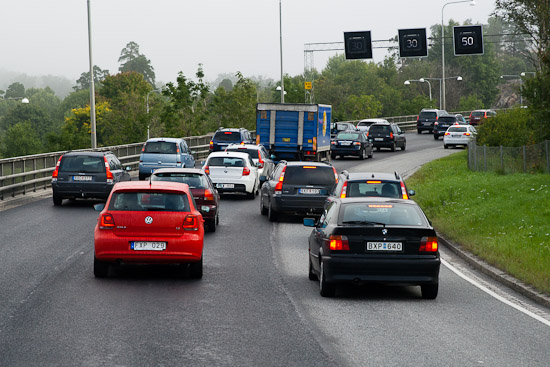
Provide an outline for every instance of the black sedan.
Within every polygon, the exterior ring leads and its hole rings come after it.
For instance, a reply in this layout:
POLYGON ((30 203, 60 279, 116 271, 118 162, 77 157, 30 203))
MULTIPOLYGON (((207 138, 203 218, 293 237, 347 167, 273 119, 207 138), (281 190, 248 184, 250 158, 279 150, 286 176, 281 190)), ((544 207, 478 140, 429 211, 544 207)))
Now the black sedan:
POLYGON ((353 198, 337 199, 331 202, 319 220, 312 218, 304 218, 304 226, 314 227, 309 239, 309 280, 320 280, 320 295, 326 297, 335 296, 337 284, 343 283, 356 284, 374 283, 406 285, 420 285, 423 299, 436 299, 438 292, 440 261, 436 232, 419 206, 412 200, 370 197, 372 198, 353 198))
POLYGON ((360 159, 373 158, 373 143, 367 137, 366 132, 356 131, 357 132, 347 131, 345 132, 340 132, 331 142, 331 158, 334 159, 338 156, 343 157, 349 155, 358 156, 360 159))

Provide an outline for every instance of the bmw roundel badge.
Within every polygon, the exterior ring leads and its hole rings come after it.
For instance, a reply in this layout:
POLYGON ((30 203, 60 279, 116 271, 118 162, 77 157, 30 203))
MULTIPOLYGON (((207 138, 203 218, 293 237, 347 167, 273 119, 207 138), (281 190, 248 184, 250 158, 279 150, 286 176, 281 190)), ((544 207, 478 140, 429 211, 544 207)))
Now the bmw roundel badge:
POLYGON ((385 237, 386 234, 387 236, 388 230, 384 228, 383 230, 382 228, 382 233, 385 237))

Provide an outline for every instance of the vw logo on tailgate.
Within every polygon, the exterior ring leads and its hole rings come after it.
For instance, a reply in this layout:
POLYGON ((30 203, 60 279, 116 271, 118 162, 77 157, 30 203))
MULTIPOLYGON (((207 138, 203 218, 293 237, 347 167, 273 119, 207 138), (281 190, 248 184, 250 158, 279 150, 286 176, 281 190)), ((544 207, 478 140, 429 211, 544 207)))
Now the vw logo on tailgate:
POLYGON ((153 222, 153 218, 151 216, 147 216, 145 219, 145 223, 147 224, 151 224, 153 222))

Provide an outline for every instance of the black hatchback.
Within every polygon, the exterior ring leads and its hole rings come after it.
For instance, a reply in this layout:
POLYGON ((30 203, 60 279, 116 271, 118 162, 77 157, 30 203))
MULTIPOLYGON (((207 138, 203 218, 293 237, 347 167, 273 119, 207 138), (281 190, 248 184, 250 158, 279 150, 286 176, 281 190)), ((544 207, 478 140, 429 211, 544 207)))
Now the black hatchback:
POLYGON ((340 132, 331 142, 331 158, 334 159, 339 156, 341 157, 348 156, 358 156, 360 159, 373 158, 373 143, 368 138, 366 132, 360 131, 346 131, 344 132, 340 132))
POLYGON ((455 124, 464 124, 464 122, 460 121, 456 115, 444 115, 439 117, 438 121, 434 122, 434 128, 433 132, 435 141, 436 140, 440 139, 438 138, 445 135, 445 133, 449 127, 455 124))
POLYGON ((331 164, 324 162, 294 162, 280 161, 261 188, 260 201, 260 211, 262 215, 267 215, 270 221, 277 221, 283 214, 306 215, 320 215, 323 211, 325 201, 336 181, 337 173, 335 169, 331 164))
POLYGON ((374 146, 378 151, 381 148, 388 148, 392 151, 396 151, 396 148, 401 148, 401 150, 406 150, 406 138, 404 134, 397 124, 393 123, 385 122, 379 122, 371 125, 367 134, 368 138, 372 140, 374 146))
POLYGON ((60 157, 53 172, 52 177, 53 203, 57 206, 61 205, 63 199, 90 198, 107 199, 115 183, 123 181, 130 181, 131 178, 128 172, 130 167, 124 168, 116 156, 111 152, 70 152, 65 154, 60 157))

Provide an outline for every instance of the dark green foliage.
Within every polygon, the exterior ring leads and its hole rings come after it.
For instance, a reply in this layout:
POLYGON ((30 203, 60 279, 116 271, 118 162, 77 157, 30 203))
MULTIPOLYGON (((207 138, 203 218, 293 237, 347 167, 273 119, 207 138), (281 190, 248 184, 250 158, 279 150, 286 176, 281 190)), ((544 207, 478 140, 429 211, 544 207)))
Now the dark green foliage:
POLYGON ((1 153, 3 157, 14 157, 35 154, 42 152, 43 147, 40 138, 33 127, 30 121, 22 121, 24 122, 19 122, 9 127, 3 135, 1 147, 1 153))
POLYGON ((6 99, 15 98, 21 98, 25 97, 25 88, 23 84, 18 82, 15 82, 8 86, 8 88, 4 95, 5 100, 6 99))
POLYGON ((539 137, 536 133, 537 122, 533 120, 531 112, 523 108, 517 108, 498 114, 496 117, 483 120, 478 129, 477 142, 478 145, 498 146, 514 147, 526 145, 531 145, 540 142, 539 137))
MULTIPOLYGON (((103 70, 96 65, 93 66, 94 80, 94 85, 95 89, 101 88, 101 82, 110 74, 108 69, 103 70)), ((82 73, 79 79, 75 82, 78 84, 72 88, 77 91, 91 88, 90 87, 90 72, 88 71, 82 73)))
POLYGON ((122 64, 119 68, 119 72, 129 72, 134 71, 143 75, 144 79, 153 86, 155 86, 155 75, 153 66, 151 64, 150 60, 145 57, 145 55, 139 53, 139 45, 134 42, 129 42, 126 46, 122 51, 118 61, 122 64))

